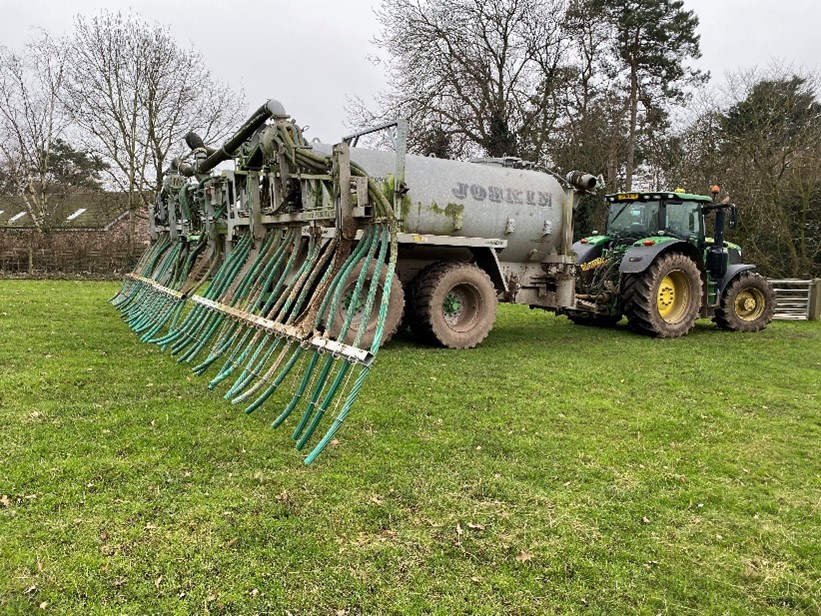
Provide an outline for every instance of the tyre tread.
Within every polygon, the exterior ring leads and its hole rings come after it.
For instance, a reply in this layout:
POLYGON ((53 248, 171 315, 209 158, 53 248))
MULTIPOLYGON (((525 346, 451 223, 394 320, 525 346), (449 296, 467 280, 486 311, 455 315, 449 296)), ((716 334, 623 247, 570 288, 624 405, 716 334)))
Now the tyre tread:
MULTIPOLYGON (((474 264, 460 261, 452 262, 439 262, 432 264, 420 272, 414 280, 409 300, 410 309, 414 317, 411 323, 411 329, 419 341, 434 346, 444 346, 450 348, 473 348, 486 338, 493 326, 492 320, 486 331, 479 331, 479 337, 466 342, 443 339, 437 332, 434 324, 437 317, 435 311, 440 309, 433 300, 434 296, 446 277, 452 272, 466 267, 479 274, 488 289, 494 290, 493 284, 486 272, 474 264)), ((495 320, 495 296, 491 309, 495 320)))
POLYGON ((701 276, 694 262, 684 254, 674 252, 661 255, 643 272, 636 274, 626 274, 623 279, 622 288, 622 296, 624 309, 630 328, 638 333, 657 337, 670 338, 686 335, 693 329, 700 310, 702 293, 701 276), (679 323, 671 324, 664 321, 658 313, 657 304, 657 295, 654 291, 665 274, 674 269, 679 269, 693 281, 698 280, 698 284, 693 284, 690 290, 692 297, 689 311, 679 323))
POLYGON ((720 328, 732 331, 755 332, 763 330, 772 321, 776 303, 775 294, 770 283, 758 273, 750 271, 744 271, 737 276, 724 291, 713 319, 720 328), (754 286, 763 293, 765 300, 765 309, 762 315, 754 321, 746 321, 738 317, 735 311, 735 296, 749 286, 754 286))

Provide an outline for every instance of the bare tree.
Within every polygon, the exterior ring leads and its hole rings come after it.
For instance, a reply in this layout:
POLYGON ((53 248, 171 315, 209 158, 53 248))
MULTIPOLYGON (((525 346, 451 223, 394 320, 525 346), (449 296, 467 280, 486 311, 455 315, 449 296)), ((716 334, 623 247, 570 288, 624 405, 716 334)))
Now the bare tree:
POLYGON ((561 30, 564 2, 560 0, 384 0, 376 13, 383 33, 373 42, 388 54, 390 89, 378 100, 379 112, 370 115, 361 107, 354 120, 365 123, 401 114, 411 120, 411 148, 419 152, 460 156, 482 153, 492 156, 525 154, 534 158, 542 153, 544 140, 556 119, 559 106, 553 103, 562 79, 561 60, 565 44, 561 30))
POLYGON ((564 89, 563 112, 551 138, 549 151, 551 162, 559 169, 579 168, 603 177, 609 191, 618 190, 622 178, 626 154, 629 113, 629 105, 617 80, 619 68, 612 53, 612 29, 610 23, 602 13, 591 9, 590 0, 572 0, 566 12, 564 26, 568 41, 568 78, 564 89))
POLYGON ((128 204, 132 222, 129 237, 131 242, 137 213, 145 207, 162 184, 164 170, 188 130, 197 130, 206 141, 216 141, 225 136, 245 115, 244 101, 212 78, 197 50, 180 48, 165 25, 147 23, 137 16, 104 12, 94 17, 76 16, 75 33, 67 45, 73 61, 67 74, 65 104, 70 116, 85 136, 86 146, 110 164, 110 180, 117 189, 128 194, 128 204))
POLYGON ((22 198, 27 212, 36 228, 41 232, 48 231, 51 221, 51 215, 61 200, 51 180, 50 161, 53 146, 65 130, 65 121, 59 110, 59 101, 65 78, 66 60, 63 47, 44 32, 42 36, 26 45, 22 54, 15 54, 5 47, 0 47, 0 157, 4 190, 22 198))
POLYGON ((705 194, 712 185, 724 186, 727 174, 727 161, 723 158, 721 150, 723 141, 722 132, 722 95, 715 89, 704 87, 691 100, 687 108, 678 112, 673 123, 676 127, 669 136, 670 146, 664 154, 664 160, 660 162, 660 173, 664 180, 658 184, 658 189, 665 188, 683 187, 690 193, 705 194))

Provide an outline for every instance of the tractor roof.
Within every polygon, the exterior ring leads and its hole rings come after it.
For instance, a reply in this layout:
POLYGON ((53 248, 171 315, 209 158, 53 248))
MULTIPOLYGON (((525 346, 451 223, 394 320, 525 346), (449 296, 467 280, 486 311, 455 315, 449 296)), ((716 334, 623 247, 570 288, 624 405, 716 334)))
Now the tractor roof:
POLYGON ((609 202, 651 201, 666 200, 701 201, 699 202, 711 203, 712 199, 708 196, 671 191, 658 191, 654 192, 631 192, 617 193, 606 195, 605 199, 609 202))

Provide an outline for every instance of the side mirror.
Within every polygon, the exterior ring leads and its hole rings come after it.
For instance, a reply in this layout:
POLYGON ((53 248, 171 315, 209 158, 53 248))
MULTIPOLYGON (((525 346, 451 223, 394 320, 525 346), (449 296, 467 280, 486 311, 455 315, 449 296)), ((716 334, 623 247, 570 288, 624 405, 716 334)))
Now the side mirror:
POLYGON ((735 230, 738 225, 738 207, 734 204, 730 206, 729 229, 735 230))

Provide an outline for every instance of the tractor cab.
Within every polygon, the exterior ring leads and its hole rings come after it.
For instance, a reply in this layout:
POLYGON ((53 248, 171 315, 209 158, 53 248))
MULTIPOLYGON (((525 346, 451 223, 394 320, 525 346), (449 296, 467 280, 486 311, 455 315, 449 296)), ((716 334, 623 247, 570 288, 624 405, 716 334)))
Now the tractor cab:
POLYGON ((653 193, 619 193, 606 196, 608 208, 605 234, 619 243, 631 243, 647 238, 662 241, 666 238, 675 238, 688 241, 703 249, 705 242, 704 219, 702 207, 712 202, 709 197, 678 192, 655 192, 653 193))

